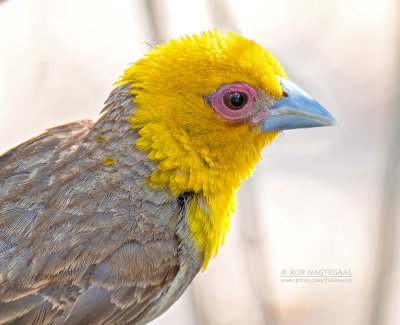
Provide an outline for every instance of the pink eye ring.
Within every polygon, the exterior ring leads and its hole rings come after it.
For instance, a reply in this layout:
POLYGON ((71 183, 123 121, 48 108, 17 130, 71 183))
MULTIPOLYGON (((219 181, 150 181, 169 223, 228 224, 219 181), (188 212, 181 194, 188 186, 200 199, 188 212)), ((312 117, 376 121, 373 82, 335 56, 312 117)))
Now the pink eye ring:
POLYGON ((210 103, 216 113, 225 118, 231 120, 237 120, 246 118, 248 114, 250 109, 256 101, 257 97, 257 93, 252 87, 247 84, 243 83, 233 83, 231 84, 223 85, 220 87, 213 93, 209 96, 210 103))

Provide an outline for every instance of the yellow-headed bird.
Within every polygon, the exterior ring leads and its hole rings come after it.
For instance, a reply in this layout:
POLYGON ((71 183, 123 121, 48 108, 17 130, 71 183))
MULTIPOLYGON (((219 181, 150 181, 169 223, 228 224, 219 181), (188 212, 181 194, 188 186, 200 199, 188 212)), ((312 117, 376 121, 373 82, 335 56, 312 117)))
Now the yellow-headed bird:
POLYGON ((108 99, 98 122, 82 121, 53 128, 0 156, 0 324, 144 324, 160 315, 182 294, 200 269, 205 269, 211 257, 215 255, 229 228, 230 213, 235 209, 235 193, 242 179, 247 178, 260 157, 260 151, 284 129, 331 125, 335 121, 328 112, 290 81, 278 61, 260 45, 237 34, 213 31, 178 39, 156 47, 127 69, 108 99))

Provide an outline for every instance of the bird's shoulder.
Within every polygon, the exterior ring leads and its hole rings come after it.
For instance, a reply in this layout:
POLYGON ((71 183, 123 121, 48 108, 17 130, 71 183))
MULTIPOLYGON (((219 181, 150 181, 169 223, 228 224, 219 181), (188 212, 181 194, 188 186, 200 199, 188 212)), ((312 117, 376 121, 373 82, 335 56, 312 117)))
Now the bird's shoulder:
POLYGON ((182 225, 184 207, 179 200, 161 190, 150 189, 146 184, 145 179, 155 167, 145 154, 135 149, 134 142, 138 135, 126 125, 126 117, 135 110, 132 100, 128 95, 126 86, 122 86, 112 93, 103 112, 103 117, 95 124, 89 121, 73 123, 51 129, 0 156, 0 322, 17 320, 29 323, 36 319, 45 324, 56 320, 72 324, 82 322, 90 324, 136 323, 152 310, 154 315, 169 306, 183 290, 198 271, 200 261, 195 265, 193 270, 181 269, 182 264, 188 261, 181 256, 194 249, 185 240, 186 225, 182 225), (175 288, 169 301, 161 302, 172 284, 175 288), (102 159, 108 155, 114 163, 106 165, 102 159), (180 285, 174 284, 177 274, 181 274, 180 285), (126 132, 131 132, 130 137, 126 137, 126 132))

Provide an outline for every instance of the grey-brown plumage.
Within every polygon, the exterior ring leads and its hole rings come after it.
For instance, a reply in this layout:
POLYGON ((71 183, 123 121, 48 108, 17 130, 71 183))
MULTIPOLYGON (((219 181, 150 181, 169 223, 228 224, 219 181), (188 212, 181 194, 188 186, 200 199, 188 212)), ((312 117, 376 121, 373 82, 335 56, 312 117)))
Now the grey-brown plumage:
POLYGON ((115 89, 106 103, 102 116, 98 122, 83 121, 54 128, 0 156, 0 324, 143 324, 157 317, 179 297, 198 271, 202 262, 201 257, 196 254, 188 233, 185 217, 185 207, 190 199, 190 194, 175 198, 165 191, 156 191, 145 185, 145 179, 155 168, 155 163, 149 160, 146 155, 135 148, 137 133, 126 120, 134 113, 135 108, 127 84, 115 89), (104 157, 115 163, 108 165, 103 163, 104 157))

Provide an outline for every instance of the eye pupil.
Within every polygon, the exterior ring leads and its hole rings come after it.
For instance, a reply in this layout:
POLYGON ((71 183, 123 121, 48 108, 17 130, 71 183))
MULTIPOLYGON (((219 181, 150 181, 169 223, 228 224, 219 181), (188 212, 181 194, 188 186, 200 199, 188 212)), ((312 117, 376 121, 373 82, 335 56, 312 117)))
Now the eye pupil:
POLYGON ((247 97, 244 93, 236 92, 231 92, 233 93, 229 93, 224 96, 224 102, 227 107, 233 110, 238 110, 242 108, 247 102, 247 97))
POLYGON ((231 100, 231 104, 236 107, 238 107, 242 105, 244 100, 243 96, 239 93, 236 92, 232 95, 231 100))

